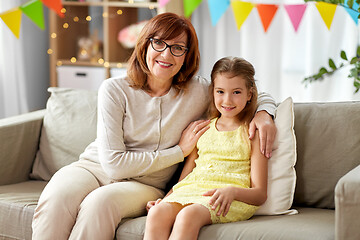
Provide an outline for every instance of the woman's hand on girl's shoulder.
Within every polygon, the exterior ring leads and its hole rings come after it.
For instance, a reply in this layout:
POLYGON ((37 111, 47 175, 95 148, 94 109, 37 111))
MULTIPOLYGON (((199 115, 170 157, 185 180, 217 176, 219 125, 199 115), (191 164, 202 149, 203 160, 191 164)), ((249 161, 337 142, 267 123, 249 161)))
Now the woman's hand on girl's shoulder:
POLYGON ((195 147, 197 142, 200 137, 205 131, 209 129, 210 125, 209 127, 210 120, 198 120, 189 124, 187 128, 183 131, 179 144, 178 144, 181 149, 183 153, 184 157, 186 157, 192 152, 195 147))
POLYGON ((256 113, 253 119, 250 124, 249 129, 249 137, 251 140, 255 137, 255 133, 257 129, 259 130, 260 146, 260 150, 262 154, 268 158, 270 158, 272 154, 272 149, 276 134, 277 131, 276 126, 271 116, 265 111, 261 111, 256 113))

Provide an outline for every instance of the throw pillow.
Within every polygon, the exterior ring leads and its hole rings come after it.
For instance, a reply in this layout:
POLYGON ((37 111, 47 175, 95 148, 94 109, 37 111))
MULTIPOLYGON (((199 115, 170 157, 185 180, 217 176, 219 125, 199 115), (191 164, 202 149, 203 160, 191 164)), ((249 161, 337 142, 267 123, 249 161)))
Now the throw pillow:
POLYGON ((295 166, 296 160, 296 141, 294 129, 294 114, 292 98, 289 97, 278 105, 276 112, 274 121, 277 128, 277 133, 272 152, 272 156, 268 161, 268 197, 266 201, 257 211, 254 215, 266 215, 289 214, 296 214, 298 211, 290 209, 292 205, 295 190, 296 178, 295 166))
POLYGON ((60 88, 49 88, 48 90, 51 94, 46 106, 46 112, 44 118, 42 127, 39 147, 30 177, 34 179, 49 181, 53 174, 62 167, 78 160, 79 156, 84 150, 88 144, 95 140, 96 136, 97 110, 97 92, 76 89, 60 88))

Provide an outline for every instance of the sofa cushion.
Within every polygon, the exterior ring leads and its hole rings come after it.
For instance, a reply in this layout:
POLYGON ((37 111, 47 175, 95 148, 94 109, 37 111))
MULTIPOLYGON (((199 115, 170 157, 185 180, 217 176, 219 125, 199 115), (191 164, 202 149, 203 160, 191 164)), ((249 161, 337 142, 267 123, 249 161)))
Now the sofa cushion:
POLYGON ((9 185, 0 186, 0 239, 31 239, 32 232, 31 225, 35 207, 36 207, 38 199, 47 182, 43 181, 27 181, 25 182, 9 185))
POLYGON ((295 167, 297 172, 297 182, 294 202, 299 205, 310 206, 324 208, 334 208, 334 192, 335 186, 339 179, 353 168, 360 164, 360 102, 343 102, 339 103, 299 103, 295 104, 295 130, 297 141, 297 163, 295 167))
POLYGON ((269 160, 268 165, 268 197, 265 203, 257 210, 256 215, 294 214, 296 214, 297 210, 290 210, 293 200, 295 190, 296 176, 295 168, 294 168, 296 161, 296 140, 294 130, 294 119, 293 102, 291 98, 288 98, 278 105, 274 121, 277 128, 277 133, 273 148, 272 156, 269 160))
MULTIPOLYGON (((248 220, 244 221, 222 224, 215 224, 203 227, 200 231, 198 240, 206 240, 210 239, 215 240, 229 240, 244 239, 248 240, 269 239, 282 239, 286 240, 290 239, 305 240, 312 239, 325 240, 334 239, 335 233, 334 227, 335 221, 334 210, 303 208, 298 208, 299 214, 293 215, 259 216, 255 216, 248 220)), ((141 217, 123 221, 116 232, 116 239, 123 239, 142 240, 144 232, 146 217, 141 217)))
POLYGON ((88 144, 95 140, 96 136, 97 110, 97 92, 93 92, 85 90, 60 88, 49 88, 48 91, 52 94, 48 100, 41 133, 39 149, 36 156, 31 175, 33 179, 49 180, 55 172, 64 166, 78 160, 79 156, 84 150, 88 144))

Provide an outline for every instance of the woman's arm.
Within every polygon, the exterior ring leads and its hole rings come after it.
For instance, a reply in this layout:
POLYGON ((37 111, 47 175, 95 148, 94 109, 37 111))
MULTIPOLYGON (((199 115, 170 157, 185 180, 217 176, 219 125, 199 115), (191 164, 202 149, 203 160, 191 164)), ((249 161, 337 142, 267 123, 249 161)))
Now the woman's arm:
MULTIPOLYGON (((179 144, 162 150, 154 150, 158 140, 156 134, 161 134, 160 130, 151 132, 155 139, 151 144, 149 141, 125 143, 124 136, 130 131, 136 133, 138 138, 143 135, 152 142, 151 135, 147 132, 149 128, 153 128, 158 125, 160 121, 152 116, 146 116, 143 110, 136 107, 134 109, 134 103, 142 99, 132 91, 128 89, 126 85, 110 79, 105 81, 99 89, 98 100, 98 112, 97 135, 98 158, 104 170, 109 177, 115 180, 147 175, 164 169, 183 161, 185 157, 191 153, 198 139, 207 128, 208 122, 204 120, 196 121, 190 124, 188 128, 184 130, 179 144), (135 125, 137 126, 126 126, 131 128, 129 131, 124 125, 124 118, 133 119, 138 119, 142 124, 141 119, 149 120, 154 118, 154 122, 148 120, 145 126, 135 125), (144 150, 134 151, 129 151, 129 144, 138 145, 144 150), (148 151, 146 149, 146 144, 151 145, 148 151)), ((174 138, 174 134, 167 132, 165 137, 169 138, 174 138)), ((177 143, 180 139, 170 139, 177 143)))
POLYGON ((224 217, 229 210, 231 204, 233 200, 235 200, 247 203, 247 204, 259 206, 265 202, 267 198, 267 191, 268 161, 263 154, 261 154, 259 146, 259 135, 257 130, 255 136, 251 143, 252 150, 251 157, 251 188, 227 187, 223 188, 213 189, 209 191, 204 194, 206 196, 212 196, 210 200, 210 204, 214 210, 220 205, 217 215, 223 214, 224 217))
MULTIPOLYGON (((123 88, 118 86, 119 83, 109 80, 104 81, 99 90, 98 100, 97 144, 99 161, 107 175, 111 178, 116 180, 146 175, 153 173, 171 166, 184 160, 184 156, 180 147, 176 145, 167 149, 155 151, 151 148, 147 152, 145 146, 143 151, 129 151, 124 140, 124 132, 128 130, 124 126, 124 122, 125 114, 131 118, 144 118, 143 112, 126 112, 126 106, 131 101, 135 101, 138 99, 129 99, 123 88)), ((145 131, 143 134, 146 135, 145 131)))
POLYGON ((275 116, 276 106, 274 99, 270 95, 266 93, 259 93, 258 98, 258 107, 257 112, 254 117, 250 124, 249 129, 249 138, 252 139, 254 138, 256 129, 260 130, 259 131, 260 141, 260 151, 268 158, 270 158, 272 153, 272 147, 275 139, 276 133, 276 127, 273 118, 275 116))

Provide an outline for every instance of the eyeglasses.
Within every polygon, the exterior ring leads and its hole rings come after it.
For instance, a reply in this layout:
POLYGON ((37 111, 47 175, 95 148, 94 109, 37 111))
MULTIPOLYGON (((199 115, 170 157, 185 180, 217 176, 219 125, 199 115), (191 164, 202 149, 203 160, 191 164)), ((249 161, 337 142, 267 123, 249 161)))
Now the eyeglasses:
POLYGON ((149 38, 152 48, 156 51, 161 52, 165 51, 166 48, 169 48, 172 55, 178 57, 182 56, 189 49, 184 46, 176 44, 170 45, 169 45, 165 42, 162 40, 153 38, 149 38))

